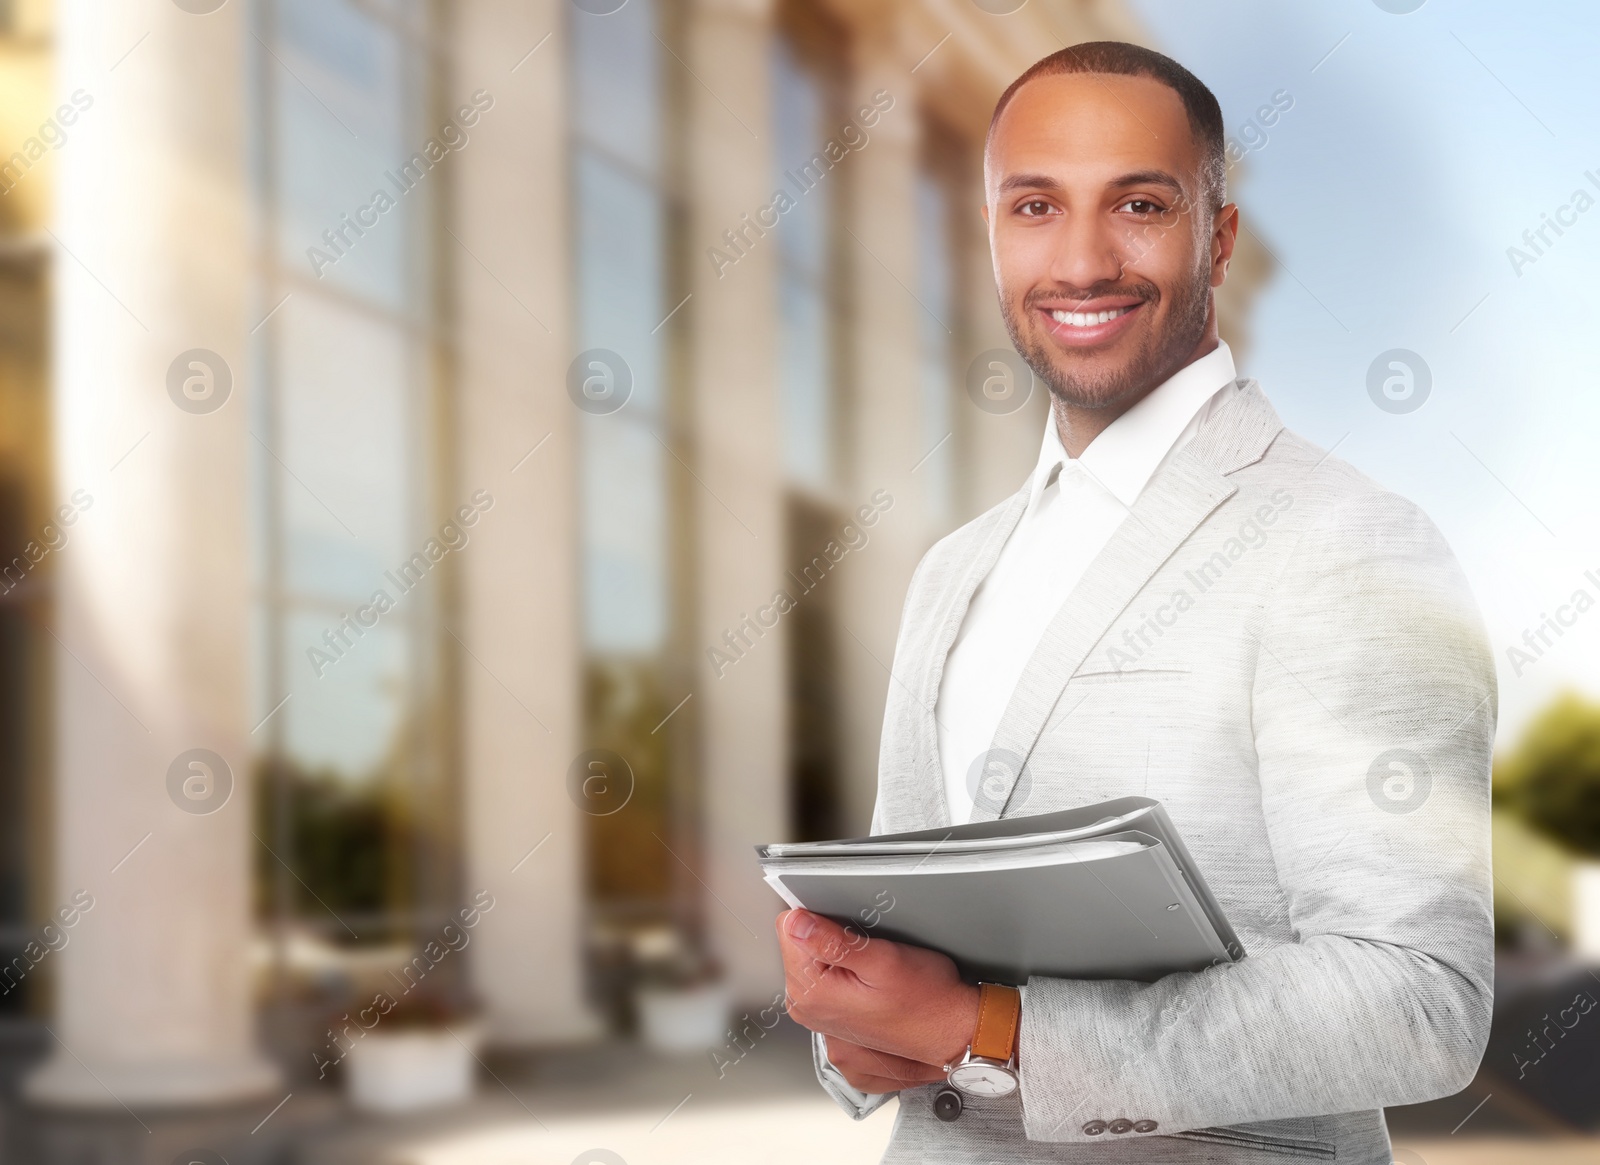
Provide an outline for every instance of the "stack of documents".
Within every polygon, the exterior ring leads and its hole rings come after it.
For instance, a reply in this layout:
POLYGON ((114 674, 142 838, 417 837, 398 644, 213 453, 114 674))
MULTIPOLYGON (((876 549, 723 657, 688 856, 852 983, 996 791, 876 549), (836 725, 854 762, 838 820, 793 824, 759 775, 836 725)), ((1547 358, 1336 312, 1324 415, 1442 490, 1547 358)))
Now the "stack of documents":
POLYGON ((825 915, 865 935, 936 949, 954 959, 965 980, 1023 985, 1031 974, 1064 978, 1154 980, 1172 972, 1197 970, 1244 957, 1235 935, 1160 803, 1147 798, 1127 797, 1068 811, 851 840, 757 846, 765 879, 788 904, 825 915))

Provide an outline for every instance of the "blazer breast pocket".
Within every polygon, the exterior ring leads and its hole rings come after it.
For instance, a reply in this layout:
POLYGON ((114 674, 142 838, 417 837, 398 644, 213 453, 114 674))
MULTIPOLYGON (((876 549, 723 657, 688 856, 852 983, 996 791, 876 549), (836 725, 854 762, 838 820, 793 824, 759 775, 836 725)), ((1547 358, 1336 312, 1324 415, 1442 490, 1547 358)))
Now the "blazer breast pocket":
POLYGON ((1080 670, 1070 678, 1069 685, 1086 684, 1136 684, 1181 681, 1194 675, 1189 668, 1129 667, 1117 669, 1080 670))
POLYGON ((1223 1147, 1253 1150, 1269 1158, 1331 1161, 1337 1158, 1337 1146, 1329 1142, 1304 1136, 1280 1135, 1273 1126, 1304 1123, 1302 1117, 1293 1121, 1273 1122, 1260 1122, 1254 1125, 1196 1129, 1170 1134, 1174 1138, 1212 1144, 1223 1147))

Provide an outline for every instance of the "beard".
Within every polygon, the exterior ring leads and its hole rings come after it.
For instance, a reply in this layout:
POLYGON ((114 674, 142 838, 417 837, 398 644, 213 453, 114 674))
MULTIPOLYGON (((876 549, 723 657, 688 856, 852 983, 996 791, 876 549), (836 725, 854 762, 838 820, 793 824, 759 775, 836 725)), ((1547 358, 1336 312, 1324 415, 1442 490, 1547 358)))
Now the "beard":
MULTIPOLYGON (((1096 370, 1053 344, 1041 331, 1033 311, 1037 303, 1062 299, 1063 289, 1033 289, 1024 299, 1021 319, 1008 296, 1001 294, 1002 316, 1014 347, 1037 377, 1046 384, 1054 399, 1067 406, 1085 409, 1113 407, 1136 399, 1172 375, 1195 349, 1204 334, 1209 311, 1210 270, 1208 265, 1197 267, 1191 278, 1174 288, 1168 320, 1160 331, 1148 330, 1130 358, 1119 367, 1096 370)), ((1137 310, 1152 313, 1162 300, 1159 287, 1143 279, 1130 284, 1102 283, 1083 291, 1064 289, 1068 298, 1084 300, 1111 295, 1137 297, 1144 305, 1137 310)))

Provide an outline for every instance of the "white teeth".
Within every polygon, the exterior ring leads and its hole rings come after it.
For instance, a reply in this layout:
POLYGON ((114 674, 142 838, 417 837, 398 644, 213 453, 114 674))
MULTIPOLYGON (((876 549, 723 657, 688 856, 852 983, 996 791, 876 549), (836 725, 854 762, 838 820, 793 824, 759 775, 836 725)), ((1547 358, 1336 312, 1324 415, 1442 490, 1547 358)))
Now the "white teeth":
POLYGON ((1051 312, 1052 318, 1061 323, 1077 327, 1085 327, 1108 322, 1126 313, 1130 308, 1119 308, 1093 313, 1071 312, 1056 310, 1051 312))

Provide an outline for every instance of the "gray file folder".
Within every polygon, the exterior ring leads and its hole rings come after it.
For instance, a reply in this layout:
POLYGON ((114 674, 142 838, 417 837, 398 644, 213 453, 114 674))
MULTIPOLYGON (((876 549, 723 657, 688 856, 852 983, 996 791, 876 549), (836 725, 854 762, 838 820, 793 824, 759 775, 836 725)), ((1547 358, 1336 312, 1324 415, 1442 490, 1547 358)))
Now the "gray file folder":
POLYGON ((845 841, 762 845, 756 850, 767 881, 788 904, 821 913, 866 935, 937 949, 952 957, 966 980, 1021 984, 1034 974, 1065 978, 1153 980, 1175 971, 1191 971, 1244 957, 1244 951, 1160 803, 1147 798, 1129 797, 1062 812, 845 841))

